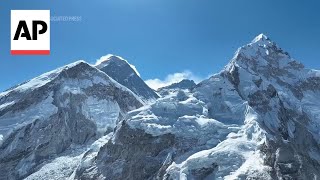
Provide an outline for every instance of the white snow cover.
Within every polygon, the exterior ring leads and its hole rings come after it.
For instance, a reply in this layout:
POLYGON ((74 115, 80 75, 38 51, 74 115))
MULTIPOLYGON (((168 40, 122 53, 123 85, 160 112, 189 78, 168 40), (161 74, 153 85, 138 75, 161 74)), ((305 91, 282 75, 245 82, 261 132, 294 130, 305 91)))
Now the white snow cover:
POLYGON ((3 135, 0 135, 0 147, 2 145, 3 137, 3 135))
POLYGON ((42 167, 39 170, 25 178, 25 180, 40 180, 47 179, 54 180, 70 179, 70 180, 74 179, 75 172, 78 167, 86 167, 90 165, 94 160, 98 153, 101 147, 106 144, 112 135, 112 133, 110 133, 104 136, 103 136, 94 142, 90 145, 82 146, 76 146, 72 147, 65 152, 58 156, 46 161, 42 167), (85 153, 87 155, 84 157, 85 153))
POLYGON ((0 133, 4 138, 11 131, 16 128, 18 128, 25 125, 30 123, 37 119, 41 120, 45 120, 55 113, 57 113, 58 109, 55 105, 52 104, 53 101, 52 94, 50 96, 41 102, 35 105, 31 106, 25 110, 21 112, 21 111, 16 113, 14 112, 8 112, 2 116, 0 118, 0 133))
POLYGON ((61 93, 63 94, 64 93, 80 94, 84 94, 83 89, 85 89, 94 85, 94 82, 92 80, 86 79, 65 79, 63 83, 61 87, 62 87, 61 93))
MULTIPOLYGON (((108 128, 114 128, 118 119, 120 111, 120 108, 117 102, 107 99, 99 99, 95 97, 88 96, 84 103, 83 101, 81 110, 83 115, 87 118, 95 122, 97 126, 99 132, 103 134, 108 128)), ((111 81, 107 81, 98 76, 93 76, 93 80, 87 79, 69 79, 64 81, 62 85, 61 94, 68 93, 77 94, 81 94, 85 95, 84 89, 91 87, 95 84, 101 83, 105 85, 109 85, 111 81)), ((63 105, 63 106, 68 107, 70 103, 67 98, 63 105)), ((128 90, 123 88, 115 82, 115 86, 119 86, 123 90, 128 90)))
POLYGON ((210 130, 209 126, 212 128, 211 131, 215 131, 220 128, 222 132, 224 129, 228 129, 228 127, 217 121, 213 119, 207 118, 203 115, 207 113, 207 110, 204 103, 200 101, 195 98, 191 94, 186 91, 179 91, 160 99, 153 104, 131 112, 129 114, 130 118, 129 125, 135 128, 142 128, 148 133, 156 136, 167 133, 171 133, 183 136, 187 136, 191 133, 195 133, 194 135, 198 134, 200 136, 202 131, 198 129, 206 129, 210 130))
POLYGON ((253 39, 252 42, 253 43, 265 43, 269 38, 265 35, 262 33, 260 34, 253 39))
POLYGON ((10 101, 12 102, 7 102, 5 103, 0 105, 0 110, 5 109, 7 107, 9 107, 15 103, 15 101, 10 101))
POLYGON ((239 97, 238 92, 234 89, 233 85, 219 74, 215 74, 210 78, 200 83, 200 85, 194 93, 195 97, 204 102, 209 106, 211 106, 210 111, 210 115, 221 122, 229 124, 243 124, 244 114, 243 112, 246 110, 246 105, 247 105, 245 101, 239 97))
POLYGON ((120 112, 120 108, 118 104, 117 103, 110 100, 104 100, 106 99, 100 100, 99 99, 92 97, 88 97, 86 101, 83 103, 82 108, 82 115, 83 113, 86 117, 86 118, 91 120, 95 122, 97 126, 99 132, 102 134, 108 130, 108 128, 112 128, 113 129, 116 125, 120 112))
MULTIPOLYGON (((94 142, 83 155, 81 160, 79 164, 78 165, 78 169, 84 168, 88 168, 88 167, 92 166, 101 147, 105 145, 110 139, 112 137, 113 133, 106 134, 108 135, 103 136, 94 142), (85 153, 85 157, 84 155, 85 153)), ((76 170, 75 169, 72 175, 71 175, 69 179, 72 180, 73 180, 76 172, 76 170)))
POLYGON ((32 90, 40 87, 43 86, 54 79, 59 75, 62 70, 66 69, 71 68, 81 63, 85 63, 86 62, 82 60, 78 60, 80 61, 77 61, 68 65, 61 67, 49 72, 43 74, 26 82, 21 84, 14 88, 4 92, 0 93, 0 98, 8 94, 13 91, 23 92, 27 90, 32 90))
POLYGON ((56 157, 46 161, 42 167, 39 170, 25 178, 25 180, 39 180, 48 179, 54 180, 63 179, 67 179, 71 174, 77 167, 80 162, 83 155, 86 151, 88 147, 76 147, 71 149, 70 149, 65 152, 62 154, 56 157))
POLYGON ((167 169, 167 173, 174 179, 186 180, 190 175, 191 170, 200 169, 206 167, 210 167, 215 163, 219 165, 219 169, 207 177, 209 179, 240 179, 246 175, 250 176, 250 174, 259 173, 265 179, 272 179, 265 171, 269 168, 263 165, 263 160, 257 148, 259 144, 263 143, 265 140, 265 132, 261 129, 256 121, 257 115, 249 106, 248 108, 245 120, 246 124, 239 127, 240 129, 237 133, 231 132, 226 139, 222 139, 216 146, 211 149, 200 151, 192 155, 183 161, 181 162, 173 162, 167 169))
MULTIPOLYGON (((219 163, 219 171, 209 176, 209 178, 224 179, 239 179, 243 174, 258 173, 262 173, 264 177, 271 179, 265 172, 266 167, 263 164, 262 158, 257 149, 258 145, 264 142, 265 138, 264 131, 262 131, 257 122, 258 117, 255 111, 245 103, 243 105, 246 109, 241 112, 245 112, 242 116, 238 114, 240 124, 225 124, 218 120, 207 117, 208 111, 205 104, 193 96, 193 94, 187 91, 178 91, 159 99, 153 104, 146 106, 134 111, 130 112, 128 123, 132 128, 144 129, 144 131, 155 136, 171 133, 181 137, 188 138, 192 137, 212 148, 181 157, 179 161, 173 162, 167 169, 167 173, 174 179, 188 179, 190 170, 206 167, 210 167, 214 163, 219 163)), ((200 89, 202 93, 196 94, 205 100, 204 96, 206 91, 212 90, 211 83, 206 82, 208 85, 208 89, 204 88, 200 89)), ((229 94, 229 98, 235 100, 235 95, 230 90, 226 90, 225 94, 229 94)), ((217 82, 219 81, 218 76, 210 80, 217 82)), ((242 108, 236 111, 240 113, 242 108)), ((215 102, 219 104, 224 102, 215 102)), ((242 104, 240 100, 237 101, 242 104)))
MULTIPOLYGON (((301 99, 298 99, 291 89, 287 86, 295 87, 302 82, 308 81, 308 78, 320 77, 319 70, 307 69, 300 63, 283 51, 273 42, 269 38, 262 34, 254 39, 251 43, 238 49, 238 50, 230 63, 226 66, 225 70, 231 71, 237 66, 240 80, 239 88, 241 95, 248 96, 253 92, 260 90, 266 90, 269 85, 274 86, 280 99, 282 100, 286 108, 294 109, 296 112, 301 114, 306 113, 311 121, 308 128, 316 137, 315 138, 319 143, 320 131, 319 129, 320 125, 320 109, 319 111, 320 103, 319 101, 320 97, 320 92, 311 90, 301 91, 297 90, 301 95, 301 99), (268 49, 271 47, 276 48, 276 59, 269 54, 268 49), (252 82, 252 80, 262 80, 260 87, 255 86, 252 82), (271 78, 271 75, 276 76, 271 78), (279 73, 275 75, 272 73, 279 73), (251 61, 246 61, 248 59, 251 61)), ((270 119, 266 122, 266 126, 272 129, 279 127, 279 121, 276 116, 277 112, 270 112, 265 115, 270 119)), ((294 138, 295 125, 293 121, 289 121, 287 126, 289 137, 294 138)), ((270 106, 274 107, 278 106, 278 102, 270 102, 270 106)))

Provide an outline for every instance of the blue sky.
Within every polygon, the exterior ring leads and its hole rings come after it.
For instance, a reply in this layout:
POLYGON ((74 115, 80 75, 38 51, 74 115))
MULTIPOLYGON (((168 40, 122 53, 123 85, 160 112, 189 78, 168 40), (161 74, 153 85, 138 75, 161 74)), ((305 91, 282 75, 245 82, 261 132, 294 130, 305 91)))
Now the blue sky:
POLYGON ((121 56, 136 66, 143 79, 149 79, 158 78, 164 81, 168 75, 178 72, 185 72, 202 79, 222 69, 228 62, 238 47, 251 41, 257 35, 263 32, 267 35, 295 58, 302 62, 309 68, 320 69, 320 35, 320 2, 316 0, 303 1, 279 0, 258 1, 254 0, 137 0, 98 0, 82 1, 70 0, 66 1, 58 0, 53 1, 35 0, 23 1, 19 0, 1 1, 0 6, 0 91, 48 71, 80 59, 93 63, 102 56, 111 53, 121 56), (10 9, 51 9, 51 16, 81 16, 81 22, 51 22, 51 56, 10 56, 10 9))

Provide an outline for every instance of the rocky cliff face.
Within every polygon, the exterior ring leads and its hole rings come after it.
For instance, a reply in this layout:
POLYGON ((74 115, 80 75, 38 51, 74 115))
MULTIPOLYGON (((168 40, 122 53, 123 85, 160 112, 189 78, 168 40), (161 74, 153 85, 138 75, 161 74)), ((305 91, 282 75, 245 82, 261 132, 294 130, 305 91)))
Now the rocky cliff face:
POLYGON ((24 178, 29 179, 182 179, 317 179, 320 175, 320 148, 319 143, 320 127, 320 72, 306 68, 264 35, 259 35, 251 43, 239 48, 228 65, 220 72, 190 88, 176 88, 169 90, 158 99, 142 107, 138 97, 128 89, 120 85, 98 69, 82 62, 39 77, 6 92, 0 94, 0 131, 4 138, 0 150, 0 174, 10 179, 24 178), (115 127, 113 131, 108 130, 115 127))
POLYGON ((0 95, 1 108, 0 111, 0 132, 4 138, 0 150, 0 176, 5 179, 18 179, 25 177, 39 168, 44 161, 54 155, 62 153, 72 146, 79 145, 84 145, 99 138, 105 134, 111 132, 121 118, 129 111, 142 106, 141 100, 129 90, 116 82, 107 75, 86 63, 82 61, 80 61, 40 76, 5 92, 0 95))

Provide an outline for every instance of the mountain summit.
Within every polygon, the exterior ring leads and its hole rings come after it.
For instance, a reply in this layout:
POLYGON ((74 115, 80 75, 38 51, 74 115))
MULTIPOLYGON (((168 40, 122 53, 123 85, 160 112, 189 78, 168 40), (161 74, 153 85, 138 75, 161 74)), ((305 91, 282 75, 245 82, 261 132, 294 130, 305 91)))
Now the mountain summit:
POLYGON ((260 34, 253 39, 252 42, 253 43, 258 43, 261 42, 259 43, 264 43, 268 41, 270 42, 270 39, 264 34, 262 33, 260 34))
POLYGON ((111 55, 104 56, 100 58, 95 66, 97 68, 109 75, 112 78, 132 91, 144 100, 145 102, 154 100, 160 97, 147 85, 145 83, 140 77, 139 73, 138 72, 134 66, 130 64, 124 59, 118 56, 113 55, 109 54, 111 55))

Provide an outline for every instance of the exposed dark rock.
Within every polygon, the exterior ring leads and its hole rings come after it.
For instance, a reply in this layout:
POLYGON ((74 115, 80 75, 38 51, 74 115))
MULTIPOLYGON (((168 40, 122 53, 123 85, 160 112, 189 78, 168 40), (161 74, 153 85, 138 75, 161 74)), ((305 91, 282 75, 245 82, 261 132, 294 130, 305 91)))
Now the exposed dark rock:
POLYGON ((95 67, 99 69, 104 72, 119 83, 131 90, 133 92, 144 100, 148 101, 149 100, 154 100, 160 97, 146 84, 130 66, 126 61, 117 56, 111 55, 110 56, 105 62, 103 62, 95 67))

